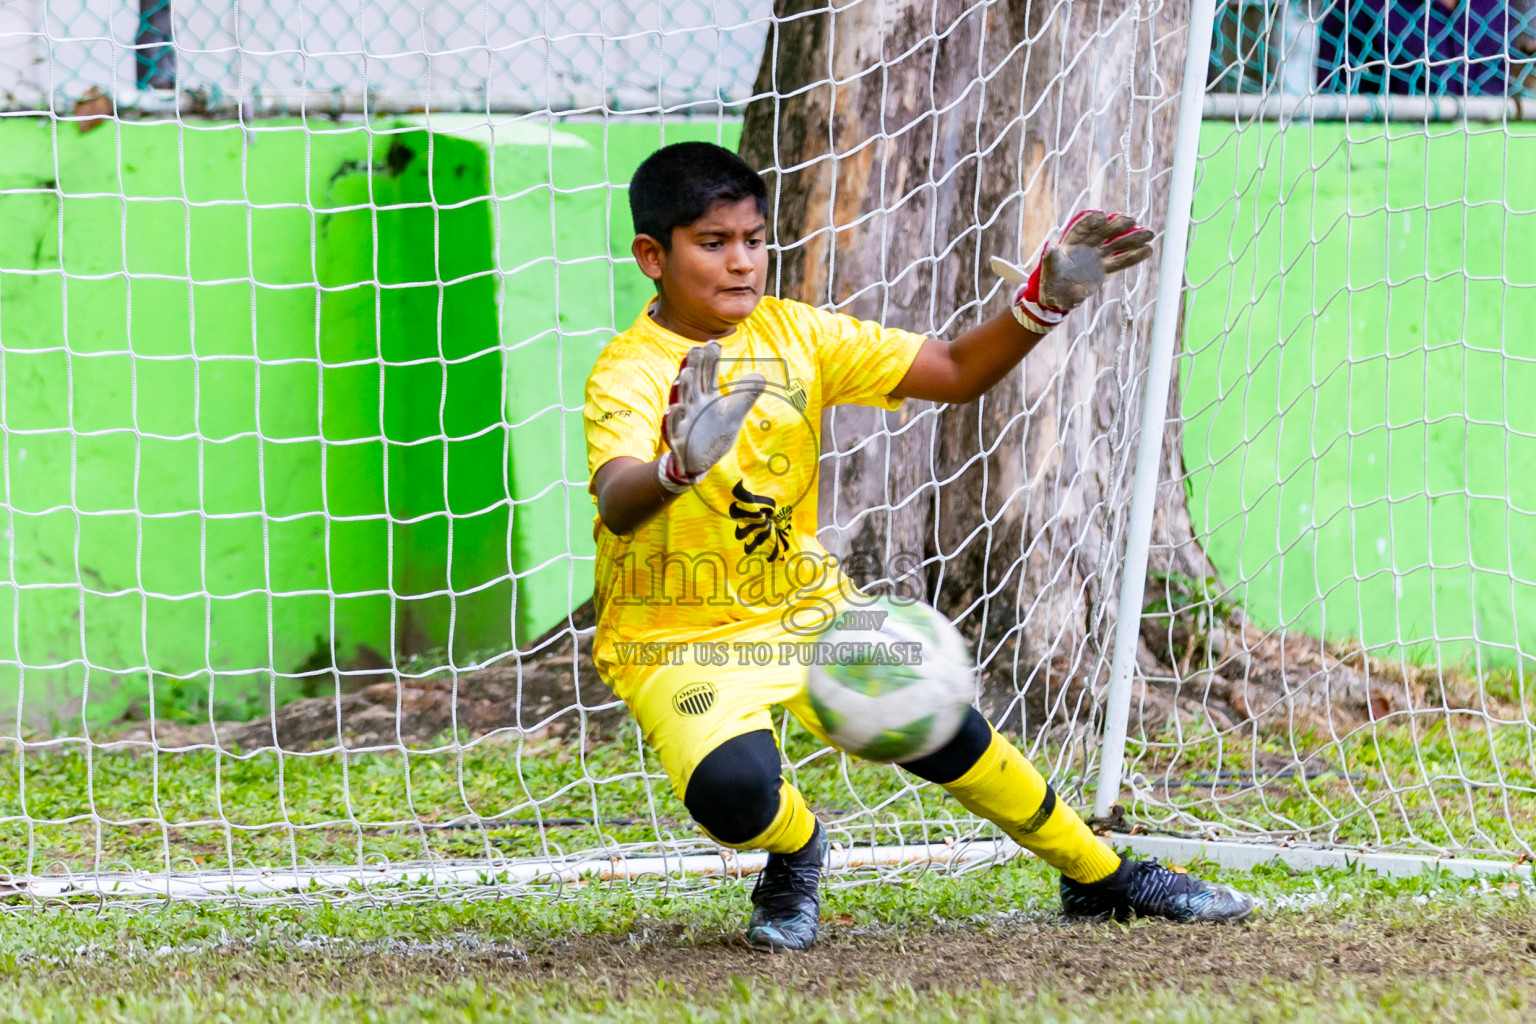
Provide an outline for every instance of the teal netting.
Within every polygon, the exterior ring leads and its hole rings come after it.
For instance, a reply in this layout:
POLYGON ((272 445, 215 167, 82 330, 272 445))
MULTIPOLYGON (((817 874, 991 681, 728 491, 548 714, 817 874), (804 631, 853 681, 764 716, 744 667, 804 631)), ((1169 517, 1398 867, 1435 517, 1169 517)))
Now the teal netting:
POLYGON ((1536 86, 1536 5, 1527 0, 1240 0, 1226 0, 1218 10, 1209 78, 1213 89, 1224 92, 1263 92, 1495 96, 1530 95, 1536 86))

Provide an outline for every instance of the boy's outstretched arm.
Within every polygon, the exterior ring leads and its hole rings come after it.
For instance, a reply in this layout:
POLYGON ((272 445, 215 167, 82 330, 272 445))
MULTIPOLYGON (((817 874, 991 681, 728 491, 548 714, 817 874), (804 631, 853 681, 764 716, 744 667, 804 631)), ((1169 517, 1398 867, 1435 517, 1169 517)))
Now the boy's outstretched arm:
POLYGON ((949 341, 929 338, 924 342, 907 373, 891 395, 895 398, 916 398, 963 405, 975 400, 996 384, 1035 347, 1044 335, 1028 331, 1020 325, 1011 314, 1005 313, 992 318, 949 341))
POLYGON ((1020 362, 1047 332, 1098 289, 1106 276, 1142 262, 1151 254, 1152 231, 1137 225, 1130 216, 1090 210, 1080 213, 1069 222, 1059 243, 1047 247, 1039 263, 1029 273, 994 258, 993 268, 1016 288, 1010 313, 996 316, 948 342, 928 338, 892 396, 962 404, 978 399, 1020 362))

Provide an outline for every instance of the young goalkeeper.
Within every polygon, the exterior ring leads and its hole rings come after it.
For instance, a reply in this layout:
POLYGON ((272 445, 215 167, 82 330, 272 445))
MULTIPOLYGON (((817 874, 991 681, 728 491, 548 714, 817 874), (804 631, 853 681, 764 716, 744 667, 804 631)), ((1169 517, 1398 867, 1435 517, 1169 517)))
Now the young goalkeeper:
MULTIPOLYGON (((754 889, 747 937, 753 946, 774 951, 807 949, 816 938, 826 835, 799 792, 783 778, 769 709, 785 706, 816 736, 826 738, 804 696, 805 668, 797 663, 760 665, 735 643, 792 639, 799 609, 834 606, 856 590, 817 541, 816 477, 821 409, 846 402, 895 409, 906 396, 962 404, 984 395, 1109 274, 1146 259, 1152 234, 1124 215, 1079 214, 1029 275, 1005 268, 1017 289, 1010 314, 1001 314, 947 342, 766 296, 765 184, 741 158, 713 144, 690 142, 664 147, 639 166, 629 191, 637 266, 656 283, 656 298, 602 352, 587 381, 584 413, 592 494, 597 504, 594 659, 603 678, 628 705, 692 817, 725 847, 768 850, 769 860, 754 889), (823 577, 807 582, 805 566, 820 567, 823 577)), ((944 789, 1061 872, 1061 895, 1069 916, 1145 914, 1183 921, 1239 920, 1254 907, 1248 896, 1147 861, 1126 860, 1095 836, 1023 756, 973 708, 959 733, 939 751, 901 766, 944 789)))

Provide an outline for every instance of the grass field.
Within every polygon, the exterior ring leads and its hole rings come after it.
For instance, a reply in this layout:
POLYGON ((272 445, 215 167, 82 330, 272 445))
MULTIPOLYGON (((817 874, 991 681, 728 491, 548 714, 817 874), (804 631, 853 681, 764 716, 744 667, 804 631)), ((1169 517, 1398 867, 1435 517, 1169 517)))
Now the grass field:
POLYGON ((808 955, 770 957, 748 950, 739 934, 748 906, 746 888, 731 882, 686 895, 608 886, 482 902, 281 906, 171 904, 149 911, 48 909, 0 916, 0 1019, 35 1021, 371 1021, 954 1021, 1519 1021, 1529 1019, 1536 996, 1536 889, 1504 878, 1466 884, 1434 876, 1399 882, 1340 872, 1294 876, 1279 866, 1221 877, 1260 895, 1264 906, 1245 925, 1190 927, 1145 921, 1128 924, 1066 924, 1057 917, 1053 874, 1037 862, 1022 861, 972 874, 926 878, 919 884, 834 888, 823 905, 823 941, 808 955))
MULTIPOLYGON (((656 844, 711 849, 652 761, 640 759, 633 734, 585 745, 564 738, 524 744, 489 742, 363 753, 216 753, 207 748, 150 753, 86 747, 79 740, 0 759, 0 869, 14 874, 61 874, 117 870, 206 871, 266 866, 551 857, 656 844)), ((1242 835, 1264 834, 1348 846, 1446 849, 1495 856, 1526 848, 1536 830, 1536 773, 1528 734, 1512 704, 1507 725, 1475 715, 1419 716, 1404 724, 1377 721, 1333 742, 1277 734, 1250 745, 1242 738, 1185 735, 1177 767, 1158 773, 1158 747, 1131 746, 1141 783, 1159 802, 1139 820, 1155 821, 1177 808, 1201 821, 1225 823, 1242 835), (1269 761, 1300 739, 1310 771, 1277 773, 1269 761), (1263 784, 1222 782, 1216 772, 1253 773, 1263 784)), ((838 757, 796 726, 787 730, 785 750, 796 784, 839 839, 849 843, 939 842, 952 837, 996 837, 990 825, 973 820, 938 787, 921 785, 897 768, 838 757)), ((1060 792, 1079 800, 1081 780, 1068 771, 1055 779, 1060 792)), ((1043 768, 1053 752, 1035 751, 1043 768)))

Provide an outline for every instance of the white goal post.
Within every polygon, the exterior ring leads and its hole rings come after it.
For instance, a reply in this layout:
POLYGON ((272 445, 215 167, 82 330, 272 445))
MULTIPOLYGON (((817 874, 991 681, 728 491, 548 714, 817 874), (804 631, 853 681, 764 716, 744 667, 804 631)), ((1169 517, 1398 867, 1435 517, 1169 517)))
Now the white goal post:
MULTIPOLYGON (((690 822, 654 756, 590 664, 593 546, 582 420, 583 382, 599 350, 638 313, 650 288, 630 260, 626 185, 638 161, 663 142, 699 138, 741 148, 769 177, 775 288, 787 296, 943 337, 1002 307, 987 256, 1030 257, 1074 209, 1122 208, 1159 230, 1158 253, 1072 317, 991 395, 969 407, 837 408, 821 423, 820 541, 871 587, 915 587, 966 632, 981 668, 980 704, 1072 801, 1143 853, 1307 850, 1308 864, 1420 854, 1497 866, 1536 853, 1536 725, 1527 673, 1536 643, 1536 424, 1523 397, 1535 383, 1536 21, 1525 5, 1472 3, 1427 34, 1391 0, 804 0, 609 0, 345 4, 327 0, 76 0, 12 5, 0 27, 0 418, 0 872, 33 897, 483 894, 517 886, 740 876, 759 861, 719 852, 690 822)), ((913 776, 823 749, 788 719, 780 730, 786 768, 835 837, 837 877, 897 877, 995 864, 1018 849, 913 776)))

